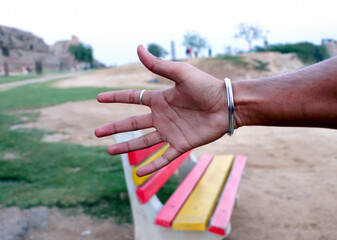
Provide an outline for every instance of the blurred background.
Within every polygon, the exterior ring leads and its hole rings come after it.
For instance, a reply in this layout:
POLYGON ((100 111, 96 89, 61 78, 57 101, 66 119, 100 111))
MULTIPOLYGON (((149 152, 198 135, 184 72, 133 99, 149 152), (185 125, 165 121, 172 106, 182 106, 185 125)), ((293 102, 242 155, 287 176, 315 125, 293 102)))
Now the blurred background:
MULTIPOLYGON (((108 156, 105 147, 115 142, 111 137, 98 139, 93 135, 94 127, 132 115, 150 112, 147 108, 140 106, 98 104, 95 99, 97 94, 104 91, 133 88, 140 89, 165 89, 174 85, 169 80, 151 73, 139 63, 136 48, 141 43, 155 56, 174 61, 185 61, 218 78, 230 77, 233 81, 264 77, 296 70, 337 55, 337 2, 332 0, 311 1, 297 0, 288 1, 246 0, 155 1, 75 0, 71 1, 59 0, 1 1, 0 28, 0 239, 134 239, 130 206, 119 156, 108 156)), ((231 153, 247 155, 249 161, 241 189, 241 203, 233 214, 231 239, 334 239, 337 234, 334 213, 337 209, 334 199, 337 193, 336 181, 337 161, 337 134, 335 130, 324 129, 243 127, 230 139, 226 137, 194 151, 198 158, 204 153, 219 154, 231 153)), ((165 202, 178 184, 177 176, 173 176, 158 195, 165 202)))

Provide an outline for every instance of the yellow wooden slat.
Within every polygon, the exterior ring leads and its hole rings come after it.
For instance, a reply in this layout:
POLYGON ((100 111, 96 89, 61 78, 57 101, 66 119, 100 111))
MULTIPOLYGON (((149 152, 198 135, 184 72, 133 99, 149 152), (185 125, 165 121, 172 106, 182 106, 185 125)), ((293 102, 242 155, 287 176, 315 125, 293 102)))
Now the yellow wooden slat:
POLYGON ((234 155, 224 155, 220 156, 216 156, 212 161, 190 196, 185 203, 175 219, 172 224, 172 228, 176 230, 193 230, 206 231, 208 222, 214 209, 218 198, 222 190, 228 175, 230 169, 234 159, 234 155))
POLYGON ((146 164, 151 162, 162 155, 167 149, 169 146, 169 144, 165 144, 164 146, 159 149, 154 153, 148 157, 141 163, 132 169, 132 176, 134 183, 136 186, 140 185, 146 181, 151 175, 152 174, 141 177, 138 177, 136 174, 137 169, 138 169, 146 164))

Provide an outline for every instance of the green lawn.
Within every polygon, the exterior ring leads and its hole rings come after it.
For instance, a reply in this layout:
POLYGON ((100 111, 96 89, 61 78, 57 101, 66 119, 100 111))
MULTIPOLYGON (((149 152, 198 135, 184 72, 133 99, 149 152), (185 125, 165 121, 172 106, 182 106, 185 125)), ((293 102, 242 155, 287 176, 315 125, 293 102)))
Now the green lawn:
MULTIPOLYGON (((87 213, 103 218, 114 216, 120 221, 131 221, 131 215, 129 201, 126 195, 126 190, 120 157, 107 155, 105 147, 84 147, 80 145, 68 143, 49 143, 41 142, 41 138, 46 132, 38 130, 24 129, 9 130, 11 126, 27 121, 32 121, 37 118, 36 114, 9 114, 7 110, 28 109, 63 103, 63 102, 94 99, 99 92, 111 90, 106 88, 78 88, 60 89, 48 87, 52 83, 42 83, 23 86, 0 92, 0 205, 9 206, 17 206, 24 208, 43 205, 51 207, 74 208, 80 207, 87 213)), ((177 184, 177 180, 174 176, 160 192, 160 198, 164 201, 168 198, 177 184)))

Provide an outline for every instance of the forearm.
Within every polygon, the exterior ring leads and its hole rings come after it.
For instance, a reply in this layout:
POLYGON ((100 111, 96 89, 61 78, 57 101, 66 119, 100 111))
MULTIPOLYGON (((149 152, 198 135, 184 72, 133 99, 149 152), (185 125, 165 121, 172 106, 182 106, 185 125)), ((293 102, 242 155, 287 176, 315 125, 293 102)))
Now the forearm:
POLYGON ((241 81, 234 81, 233 85, 235 109, 235 120, 238 127, 245 125, 285 126, 296 126, 319 127, 337 128, 337 57, 328 60, 302 69, 291 73, 260 79, 241 81))

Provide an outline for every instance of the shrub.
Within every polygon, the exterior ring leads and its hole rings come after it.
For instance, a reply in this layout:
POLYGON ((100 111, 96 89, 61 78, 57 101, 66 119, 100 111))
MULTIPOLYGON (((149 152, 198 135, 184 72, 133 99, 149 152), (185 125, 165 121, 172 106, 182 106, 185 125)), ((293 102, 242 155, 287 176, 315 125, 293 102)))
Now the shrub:
POLYGON ((298 57, 302 60, 302 62, 306 64, 310 64, 318 62, 328 58, 330 56, 329 55, 327 51, 323 46, 319 46, 311 43, 309 42, 299 42, 301 43, 289 44, 275 44, 271 45, 266 49, 259 47, 255 47, 255 51, 259 52, 268 51, 274 51, 282 53, 296 53, 298 57))

